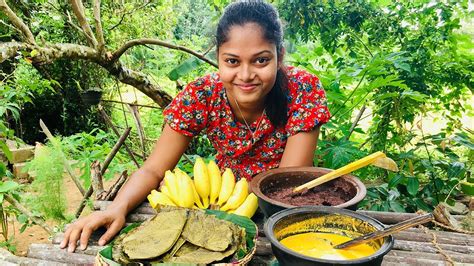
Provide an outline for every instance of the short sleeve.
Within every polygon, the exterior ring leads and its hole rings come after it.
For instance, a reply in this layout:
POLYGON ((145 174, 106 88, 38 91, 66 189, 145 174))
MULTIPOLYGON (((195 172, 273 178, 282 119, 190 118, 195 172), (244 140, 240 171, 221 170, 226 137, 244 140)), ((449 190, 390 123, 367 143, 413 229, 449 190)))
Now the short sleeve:
POLYGON ((289 112, 288 121, 286 126, 286 130, 291 136, 296 134, 299 132, 308 132, 315 129, 319 125, 326 123, 330 117, 330 113, 327 106, 327 100, 324 89, 322 87, 320 80, 316 76, 304 71, 300 70, 296 72, 294 77, 290 77, 289 89, 290 91, 289 106, 288 104, 289 112))
POLYGON ((173 100, 165 109, 163 113, 165 122, 174 130, 186 136, 190 136, 190 137, 198 135, 201 130, 206 127, 207 123, 208 108, 208 97, 210 93, 210 88, 207 86, 209 81, 204 77, 188 84, 173 100))

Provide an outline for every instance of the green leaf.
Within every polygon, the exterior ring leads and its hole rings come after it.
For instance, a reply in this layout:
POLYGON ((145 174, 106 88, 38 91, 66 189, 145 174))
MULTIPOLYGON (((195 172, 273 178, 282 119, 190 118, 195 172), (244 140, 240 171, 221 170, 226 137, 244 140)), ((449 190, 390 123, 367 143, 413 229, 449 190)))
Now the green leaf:
POLYGON ((171 71, 168 75, 168 78, 174 81, 178 80, 181 77, 192 71, 202 64, 202 61, 195 57, 193 57, 186 60, 178 66, 171 71))
POLYGON ((432 207, 431 209, 423 200, 419 198, 415 198, 414 201, 417 207, 422 210, 429 212, 432 211, 432 207))
POLYGON ((419 92, 411 90, 406 90, 402 92, 401 97, 403 99, 409 98, 416 101, 421 102, 425 101, 425 100, 428 96, 419 92))
POLYGON ((1 162, 0 163, 0 179, 6 175, 7 169, 5 164, 1 162))
POLYGON ((3 152, 7 158, 11 163, 12 160, 12 154, 8 147, 4 141, 0 141, 0 148, 3 152))
POLYGON ((8 192, 15 189, 19 187, 19 184, 13 181, 5 181, 4 183, 0 182, 0 193, 3 193, 8 192))
POLYGON ((454 162, 452 163, 451 163, 447 171, 447 174, 449 179, 454 178, 461 178, 462 180, 462 175, 463 177, 466 169, 464 163, 460 162, 454 162))
POLYGON ((371 191, 373 190, 369 188, 368 190, 367 188, 367 196, 371 198, 377 199, 381 199, 380 198, 379 194, 373 191, 371 191))
POLYGON ((401 63, 397 61, 396 62, 395 60, 394 65, 395 68, 404 70, 408 72, 411 72, 411 69, 409 64, 405 63, 401 63))
POLYGON ((404 176, 399 174, 396 175, 392 177, 394 178, 391 178, 388 184, 388 187, 391 188, 395 187, 396 186, 403 180, 404 176))
POLYGON ((407 188, 407 190, 409 194, 414 196, 415 195, 418 193, 419 185, 419 181, 416 177, 412 177, 408 179, 407 188))
POLYGON ((332 169, 336 169, 343 166, 364 156, 364 153, 360 151, 360 149, 356 146, 354 142, 349 141, 344 138, 342 138, 334 142, 327 142, 329 147, 320 151, 324 154, 324 166, 332 169))
POLYGON ((391 201, 389 202, 390 208, 390 209, 396 212, 402 212, 402 213, 406 212, 405 208, 399 203, 395 201, 391 201))
POLYGON ((25 214, 21 214, 17 216, 17 219, 19 223, 23 224, 27 222, 28 220, 28 216, 24 215, 25 214))
POLYGON ((474 144, 472 140, 466 135, 468 134, 462 133, 456 133, 454 138, 453 136, 452 140, 472 150, 474 150, 474 144))

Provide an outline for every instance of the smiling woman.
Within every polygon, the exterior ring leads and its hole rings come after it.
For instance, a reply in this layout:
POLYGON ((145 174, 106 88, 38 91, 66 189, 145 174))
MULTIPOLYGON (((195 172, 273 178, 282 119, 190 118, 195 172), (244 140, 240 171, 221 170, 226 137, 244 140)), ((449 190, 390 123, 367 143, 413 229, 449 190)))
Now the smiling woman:
POLYGON ((254 175, 272 168, 294 166, 312 166, 320 126, 328 121, 330 115, 326 103, 325 93, 318 78, 314 75, 305 71, 283 65, 283 31, 276 9, 270 4, 260 1, 243 1, 231 4, 226 9, 218 24, 216 35, 219 71, 197 79, 186 86, 164 111, 165 126, 153 152, 140 169, 133 174, 107 210, 103 212, 98 212, 79 220, 68 228, 61 246, 74 250, 78 239, 84 249, 91 232, 102 225, 109 228, 98 243, 103 245, 112 238, 124 224, 126 214, 145 199, 150 191, 157 188, 163 178, 165 171, 173 169, 188 146, 192 138, 204 131, 217 151, 216 159, 220 169, 231 168, 238 179, 244 178, 251 180, 254 175))

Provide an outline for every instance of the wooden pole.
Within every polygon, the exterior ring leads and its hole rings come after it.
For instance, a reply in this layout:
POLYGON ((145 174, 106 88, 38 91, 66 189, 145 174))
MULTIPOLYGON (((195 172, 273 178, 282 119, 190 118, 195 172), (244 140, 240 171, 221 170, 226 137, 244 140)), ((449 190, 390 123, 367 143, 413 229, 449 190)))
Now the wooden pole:
MULTIPOLYGON (((111 129, 112 129, 117 136, 120 136, 120 134, 113 124, 109 116, 106 114, 101 105, 100 104, 98 108, 102 116, 111 129)), ((137 162, 133 153, 126 143, 123 143, 124 146, 126 150, 137 167, 138 169, 140 166, 138 162, 137 162)))
POLYGON ((139 137, 142 150, 142 159, 145 160, 147 155, 145 141, 145 135, 141 121, 137 106, 127 105, 127 106, 133 117, 137 128, 138 135, 139 137))
MULTIPOLYGON (((102 176, 105 172, 110 163, 120 148, 121 146, 125 144, 125 141, 129 134, 131 130, 130 126, 120 137, 120 138, 114 146, 110 153, 107 156, 105 161, 100 173, 101 173, 102 176)), ((76 210, 75 217, 78 218, 82 212, 86 202, 88 198, 92 195, 93 191, 93 187, 91 185, 88 190, 85 194, 78 209, 76 210)))
POLYGON ((44 220, 35 216, 19 202, 14 198, 8 194, 2 194, 4 195, 4 199, 14 206, 16 208, 25 215, 32 221, 39 226, 44 229, 47 233, 51 235, 53 233, 53 229, 48 225, 46 224, 44 220))

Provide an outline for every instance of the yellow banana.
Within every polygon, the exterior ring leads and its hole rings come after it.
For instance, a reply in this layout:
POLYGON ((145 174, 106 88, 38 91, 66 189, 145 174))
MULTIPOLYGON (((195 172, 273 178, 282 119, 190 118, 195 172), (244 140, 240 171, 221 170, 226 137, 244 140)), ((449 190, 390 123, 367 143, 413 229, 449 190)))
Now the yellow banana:
POLYGON ((253 193, 250 193, 242 204, 234 211, 232 213, 250 218, 254 215, 258 207, 258 200, 257 196, 253 193))
POLYGON ((196 190, 194 183, 187 173, 178 168, 176 168, 175 171, 176 174, 180 174, 185 176, 187 179, 191 181, 190 184, 191 189, 192 191, 192 195, 193 201, 197 206, 198 208, 202 209, 206 209, 201 202, 199 195, 196 190))
POLYGON ((153 209, 154 208, 159 204, 162 205, 167 205, 176 206, 164 193, 156 191, 157 190, 152 190, 150 194, 147 197, 148 200, 153 209))
POLYGON ((222 176, 222 181, 217 204, 221 206, 228 200, 232 193, 235 185, 235 178, 230 168, 226 168, 222 176))
POLYGON ((195 186, 193 182, 191 182, 192 188, 193 189, 194 201, 198 208, 199 207, 201 209, 205 209, 208 207, 204 207, 204 206, 201 202, 201 200, 198 193, 197 192, 195 186))
POLYGON ((215 204, 220 192, 222 180, 221 173, 219 168, 213 159, 207 164, 208 173, 210 181, 210 204, 215 204))
POLYGON ((169 193, 170 198, 176 205, 181 206, 181 203, 179 195, 179 183, 177 178, 174 173, 173 173, 169 170, 165 172, 164 183, 169 193))
POLYGON ((210 182, 208 172, 206 164, 202 158, 198 157, 195 162, 193 170, 194 172, 194 182, 196 190, 201 198, 203 202, 204 207, 208 208, 209 204, 210 184, 210 182))
POLYGON ((179 181, 179 195, 180 199, 181 207, 192 208, 194 204, 194 193, 192 185, 192 181, 190 177, 183 171, 177 168, 175 170, 175 174, 177 178, 179 181))
POLYGON ((160 188, 160 192, 162 192, 164 194, 171 200, 176 204, 172 198, 171 193, 170 195, 169 189, 164 183, 160 188))
POLYGON ((246 179, 242 177, 236 184, 231 196, 229 198, 225 204, 225 205, 220 208, 221 211, 225 211, 235 209, 241 205, 245 200, 247 198, 248 192, 248 183, 246 179))

